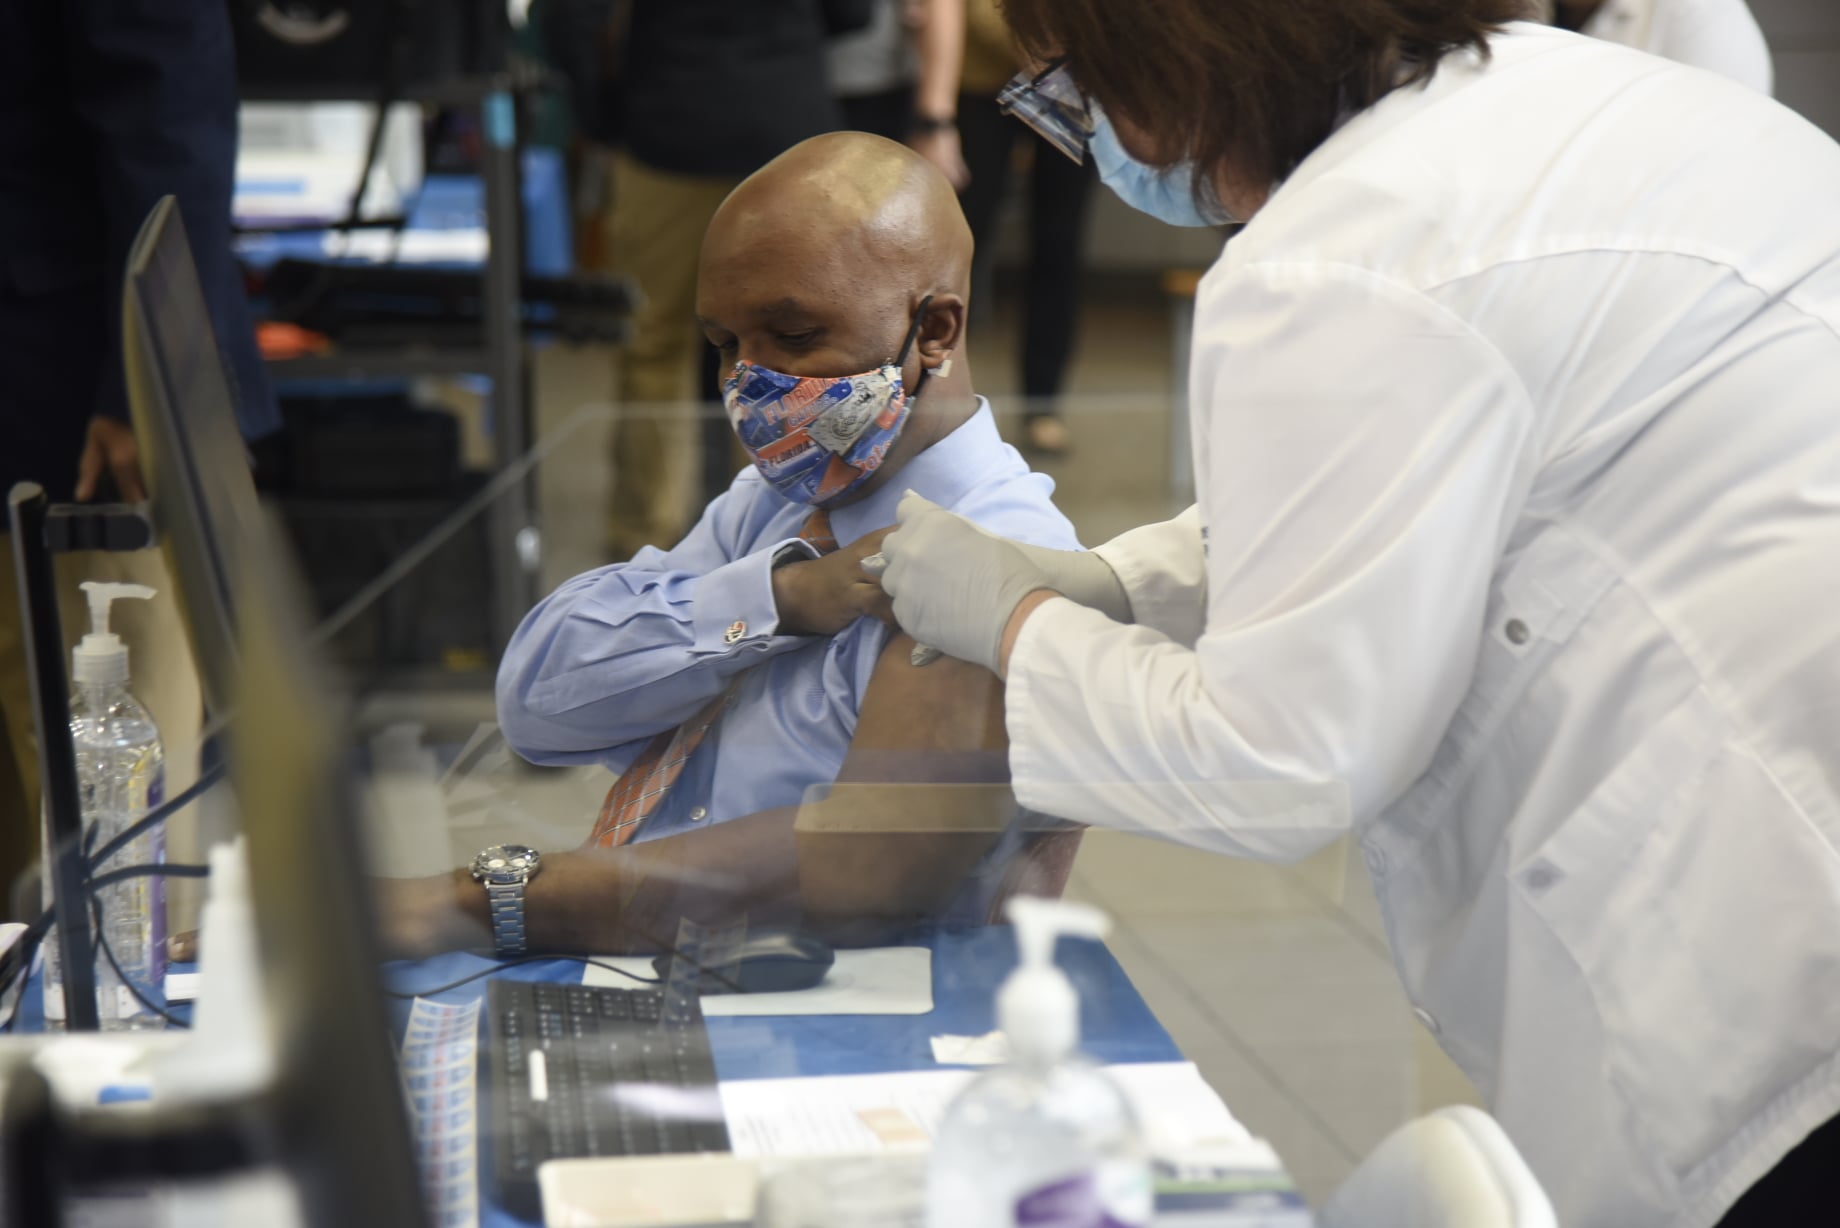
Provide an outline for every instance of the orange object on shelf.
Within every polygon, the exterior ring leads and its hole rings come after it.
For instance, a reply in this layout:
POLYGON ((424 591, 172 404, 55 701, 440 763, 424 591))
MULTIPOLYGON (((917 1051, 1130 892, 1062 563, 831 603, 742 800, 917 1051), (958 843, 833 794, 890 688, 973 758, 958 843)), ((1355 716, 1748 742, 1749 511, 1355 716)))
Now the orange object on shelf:
POLYGON ((258 323, 256 331, 260 352, 266 360, 283 360, 330 353, 333 347, 329 337, 290 323, 269 321, 258 323))

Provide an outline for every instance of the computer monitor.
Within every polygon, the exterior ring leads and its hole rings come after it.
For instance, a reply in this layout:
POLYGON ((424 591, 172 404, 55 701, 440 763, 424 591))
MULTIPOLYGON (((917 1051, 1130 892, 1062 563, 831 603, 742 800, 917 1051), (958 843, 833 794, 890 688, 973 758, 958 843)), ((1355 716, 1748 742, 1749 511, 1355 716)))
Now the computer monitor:
POLYGON ((188 628, 207 710, 216 717, 226 713, 237 685, 235 595, 240 564, 228 526, 257 524, 261 512, 225 367, 218 348, 176 201, 166 196, 149 213, 131 250, 124 289, 124 358, 130 408, 151 499, 151 514, 172 568, 180 611, 188 628))
POLYGON ((306 600, 288 564, 292 552, 258 502, 231 395, 176 204, 169 196, 150 213, 131 252, 124 295, 124 344, 130 403, 157 529, 166 550, 208 710, 227 723, 232 785, 248 845, 251 887, 277 1081, 257 1102, 280 1159, 293 1172, 312 1228, 354 1225, 411 1225, 425 1223, 412 1143, 380 984, 365 853, 348 779, 347 731, 311 657, 306 600))
POLYGON ((328 674, 307 645, 304 591, 288 566, 289 550, 268 525, 248 521, 230 534, 245 551, 245 569, 237 593, 243 679, 228 732, 233 787, 243 814, 265 998, 278 1077, 271 1094, 272 1118, 283 1162, 293 1174, 311 1228, 425 1224, 415 1153, 382 990, 368 867, 349 772, 349 722, 323 683, 328 674))
POLYGON ((226 534, 247 560, 237 595, 242 671, 228 728, 234 789, 244 815, 262 1010, 249 1024, 271 1059, 265 1083, 206 1099, 158 1096, 134 1114, 57 1098, 28 1064, 33 1050, 22 1042, 0 1049, 0 1223, 50 1227, 75 1222, 63 1200, 71 1191, 223 1177, 247 1170, 288 1173, 302 1228, 415 1228, 428 1222, 384 997, 366 853, 349 784, 349 730, 306 641, 301 590, 286 566, 287 548, 269 525, 249 520, 229 527, 226 534))

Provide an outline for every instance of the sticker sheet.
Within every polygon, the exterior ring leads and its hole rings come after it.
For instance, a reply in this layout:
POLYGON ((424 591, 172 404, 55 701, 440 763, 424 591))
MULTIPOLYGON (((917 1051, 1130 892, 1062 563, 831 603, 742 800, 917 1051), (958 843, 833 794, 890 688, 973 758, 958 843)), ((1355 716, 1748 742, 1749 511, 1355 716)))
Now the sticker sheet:
POLYGON ((451 1005, 416 998, 402 1044, 401 1068, 417 1150, 418 1165, 432 1224, 439 1228, 477 1228, 479 1219, 478 1182, 477 1058, 480 1000, 451 1005))

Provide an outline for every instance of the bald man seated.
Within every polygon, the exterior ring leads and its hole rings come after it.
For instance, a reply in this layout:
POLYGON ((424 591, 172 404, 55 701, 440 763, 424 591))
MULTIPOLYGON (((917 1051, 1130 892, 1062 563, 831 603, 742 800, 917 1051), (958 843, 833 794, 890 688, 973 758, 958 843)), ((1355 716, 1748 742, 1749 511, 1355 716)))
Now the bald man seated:
MULTIPOLYGON (((523 888, 521 927, 530 950, 615 952, 670 948, 683 918, 706 926, 817 923, 835 930, 937 910, 977 913, 1014 873, 1015 839, 965 843, 966 812, 1005 813, 989 789, 1008 795, 1002 685, 989 671, 950 659, 914 665, 912 639, 884 625, 885 598, 862 566, 894 523, 896 503, 909 488, 1005 536, 1059 549, 1079 548, 1072 527, 1051 501, 1053 485, 1001 440, 963 352, 972 239, 951 186, 907 147, 865 134, 837 133, 799 144, 740 185, 715 214, 703 243, 696 304, 700 325, 728 368, 723 397, 730 420, 753 461, 678 545, 575 577, 528 614, 501 660, 496 700, 504 737, 524 758, 545 765, 601 764, 620 776, 577 850, 542 850, 539 870, 523 888), (858 837, 795 839, 794 819, 813 786, 833 785, 818 827, 858 837)), ((405 954, 480 944, 493 915, 487 889, 465 868, 448 877, 399 883, 385 901, 392 942, 405 954)), ((500 930, 518 928, 501 902, 500 930)))

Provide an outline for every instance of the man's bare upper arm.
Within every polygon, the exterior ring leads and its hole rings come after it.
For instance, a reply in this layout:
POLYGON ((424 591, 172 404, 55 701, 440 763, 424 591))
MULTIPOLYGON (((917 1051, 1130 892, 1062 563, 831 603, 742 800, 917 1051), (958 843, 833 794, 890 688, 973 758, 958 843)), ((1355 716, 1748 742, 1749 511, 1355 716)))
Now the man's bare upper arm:
POLYGON ((1008 781, 1008 741, 1004 718, 1004 686, 1000 679, 984 668, 946 656, 925 667, 915 667, 909 660, 915 642, 905 633, 895 632, 878 659, 859 714, 857 728, 838 779, 842 781, 892 781, 944 783, 988 783, 1008 781))
POLYGON ((841 787, 800 810, 799 880, 805 916, 834 925, 851 940, 874 941, 881 923, 907 924, 945 909, 1015 815, 1010 791, 1002 682, 988 670, 946 657, 919 669, 909 662, 914 640, 896 632, 879 657, 860 711, 857 729, 837 779, 841 787))

